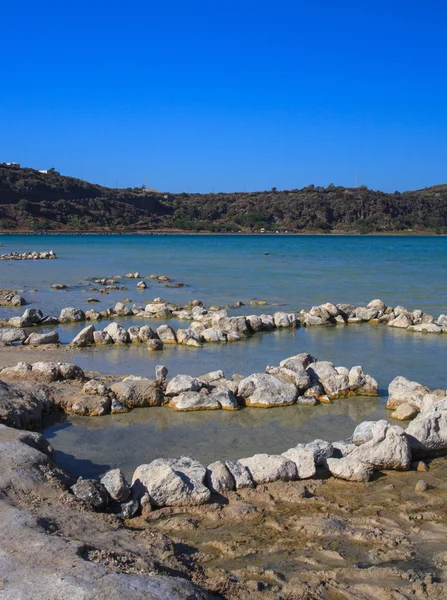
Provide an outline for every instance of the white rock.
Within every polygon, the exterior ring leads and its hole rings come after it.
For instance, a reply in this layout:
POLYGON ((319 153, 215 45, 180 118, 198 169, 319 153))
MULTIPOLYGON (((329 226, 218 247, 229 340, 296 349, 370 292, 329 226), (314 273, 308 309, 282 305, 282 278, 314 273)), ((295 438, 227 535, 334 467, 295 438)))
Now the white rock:
POLYGON ((334 477, 348 481, 361 482, 366 482, 370 480, 374 472, 374 468, 371 466, 351 456, 338 459, 334 458, 327 458, 327 465, 330 472, 334 477))
POLYGON ((410 444, 413 455, 419 458, 430 456, 443 455, 447 454, 447 398, 444 398, 428 407, 415 418, 408 426, 406 431, 410 444))
POLYGON ((409 380, 401 376, 397 376, 390 384, 388 390, 388 395, 389 395, 386 407, 389 409, 396 409, 401 403, 408 403, 418 409, 420 409, 423 397, 431 391, 426 387, 417 382, 409 380))
POLYGON ((298 391, 295 385, 268 374, 264 373, 258 373, 249 376, 240 382, 238 388, 238 395, 245 399, 247 406, 267 407, 289 405, 294 403, 298 395, 298 391))
POLYGON ((405 470, 409 469, 411 462, 411 453, 410 446, 404 431, 401 427, 394 425, 390 425, 386 420, 381 420, 376 422, 372 429, 372 439, 357 447, 349 456, 355 458, 372 466, 377 470, 386 469, 405 470))
POLYGON ((207 468, 206 481, 207 486, 212 492, 217 493, 232 491, 235 489, 235 482, 230 472, 224 463, 220 460, 210 464, 207 468))
POLYGON ((225 462, 225 464, 234 479, 236 490, 244 488, 254 488, 254 483, 252 477, 248 468, 243 465, 237 460, 229 460, 225 462))
POLYGON ((251 457, 239 459, 239 463, 246 467, 249 471, 255 484, 262 484, 281 480, 286 482, 297 479, 297 469, 294 462, 281 455, 256 454, 251 457))
POLYGON ((298 446, 288 450, 281 455, 295 463, 297 471, 297 479, 305 479, 313 477, 315 475, 316 469, 314 452, 310 448, 306 448, 302 446, 298 446))

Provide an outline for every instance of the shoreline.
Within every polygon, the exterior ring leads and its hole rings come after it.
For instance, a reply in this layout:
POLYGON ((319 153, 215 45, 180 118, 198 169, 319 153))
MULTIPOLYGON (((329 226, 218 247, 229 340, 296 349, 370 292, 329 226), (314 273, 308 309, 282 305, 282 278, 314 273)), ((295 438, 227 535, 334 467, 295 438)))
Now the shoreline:
POLYGON ((162 235, 213 236, 258 236, 262 237, 279 236, 287 236, 289 237, 300 236, 332 237, 330 236, 343 237, 343 236, 352 237, 447 237, 447 234, 439 234, 430 231, 418 232, 376 232, 363 234, 358 232, 282 232, 277 233, 275 232, 220 232, 202 231, 198 232, 190 230, 162 230, 119 232, 91 231, 74 231, 70 230, 66 231, 38 232, 22 231, 0 231, 0 236, 56 236, 68 235, 77 236, 139 236, 162 235))

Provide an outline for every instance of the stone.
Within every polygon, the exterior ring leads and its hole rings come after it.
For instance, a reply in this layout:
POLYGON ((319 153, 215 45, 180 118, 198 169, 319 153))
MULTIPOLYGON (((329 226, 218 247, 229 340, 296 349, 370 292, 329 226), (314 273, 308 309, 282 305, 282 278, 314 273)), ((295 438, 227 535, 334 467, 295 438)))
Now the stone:
POLYGON ((328 396, 332 399, 337 398, 348 396, 350 391, 349 376, 345 374, 340 374, 336 373, 335 375, 332 375, 321 380, 324 390, 328 396))
POLYGON ((417 382, 409 380, 402 376, 398 376, 389 384, 388 391, 388 399, 386 408, 391 409, 396 409, 400 404, 407 403, 413 406, 419 410, 421 406, 424 396, 430 392, 429 388, 426 387, 417 382))
POLYGON ((162 341, 158 339, 149 339, 146 344, 148 350, 153 351, 162 351, 164 346, 162 341))
POLYGON ((93 395, 108 396, 110 391, 105 385, 95 379, 91 379, 84 384, 82 391, 84 394, 93 395))
POLYGON ((230 472, 223 461, 218 460, 208 465, 206 473, 206 486, 214 493, 223 493, 235 490, 235 482, 230 472))
POLYGON ((315 406, 319 404, 319 402, 315 396, 299 396, 297 399, 297 404, 299 404, 309 406, 315 406))
POLYGON ((156 330, 159 338, 163 343, 170 344, 176 344, 177 342, 176 334, 173 328, 167 325, 161 325, 156 330))
POLYGON ((75 337, 71 342, 71 345, 75 347, 84 347, 95 343, 94 334, 96 330, 93 325, 89 325, 81 330, 75 337))
POLYGON ((125 304, 121 302, 117 302, 115 305, 114 309, 114 313, 119 316, 129 316, 133 315, 133 311, 125 304))
POLYGON ((331 443, 320 439, 317 439, 305 444, 298 444, 296 448, 304 448, 309 450, 313 453, 316 466, 317 465, 325 465, 327 458, 332 457, 334 453, 334 449, 331 443))
POLYGON ((133 343, 139 343, 141 342, 139 334, 139 327, 135 326, 130 326, 127 330, 130 342, 133 343))
POLYGON ((86 320, 93 321, 97 321, 102 319, 102 317, 100 313, 98 311, 94 310, 90 309, 92 310, 88 310, 85 312, 86 320))
POLYGON ((130 489, 123 474, 119 468, 107 471, 100 481, 101 483, 107 491, 110 497, 114 500, 121 503, 126 501, 129 497, 130 493, 130 489))
POLYGON ((340 314, 340 309, 335 305, 329 302, 323 304, 322 305, 321 303, 320 308, 324 309, 329 315, 330 316, 335 318, 336 317, 340 314))
POLYGON ((251 474, 247 467, 243 465, 237 460, 226 460, 225 465, 229 471, 235 483, 236 490, 244 488, 254 488, 254 483, 251 474))
POLYGON ((214 343, 223 342, 227 342, 227 335, 220 328, 214 327, 210 327, 212 328, 207 328, 203 330, 200 334, 202 339, 206 342, 216 342, 214 343))
POLYGON ((93 339, 95 344, 104 345, 113 344, 113 340, 109 334, 107 332, 103 331, 94 331, 93 334, 93 339))
POLYGON ((217 402, 223 410, 237 410, 240 408, 236 398, 234 394, 231 390, 226 387, 215 387, 209 395, 210 399, 217 402))
POLYGON ((424 412, 425 411, 429 408, 435 403, 440 401, 441 400, 445 397, 445 392, 443 395, 439 395, 435 393, 424 394, 421 404, 420 408, 420 412, 424 412))
POLYGON ((273 316, 273 320, 276 327, 279 328, 296 327, 297 321, 296 316, 292 313, 289 314, 284 312, 276 312, 273 316))
POLYGON ((220 403, 211 394, 191 391, 183 392, 178 395, 171 398, 168 405, 172 409, 179 411, 208 410, 216 410, 221 408, 220 403))
POLYGON ((426 481, 422 480, 418 480, 415 486, 415 491, 418 492, 423 492, 427 491, 429 486, 428 485, 426 481))
POLYGON ((139 502, 133 499, 132 499, 120 504, 121 512, 121 518, 124 520, 130 519, 135 516, 139 509, 139 502))
POLYGON ((31 372, 36 378, 44 381, 49 382, 55 381, 59 379, 61 374, 60 368, 58 364, 53 362, 40 361, 32 364, 31 372))
POLYGON ((408 330, 414 332, 441 334, 442 332, 442 328, 436 324, 434 323, 422 323, 414 325, 408 327, 408 330))
POLYGON ((82 500, 91 507, 99 511, 105 509, 108 503, 108 498, 106 490, 102 484, 90 479, 80 479, 77 483, 72 486, 71 490, 76 497, 82 500))
POLYGON ((230 333, 236 334, 242 337, 248 336, 250 334, 250 330, 247 322, 244 316, 238 317, 224 317, 216 320, 216 322, 213 317, 213 325, 221 329, 225 333, 229 334, 230 333))
POLYGON ((151 406, 160 406, 164 399, 162 387, 158 382, 141 377, 134 376, 130 376, 110 386, 111 391, 115 394, 117 400, 130 409, 138 407, 151 406))
POLYGON ((160 382, 164 382, 165 381, 168 374, 168 368, 162 365, 156 365, 155 370, 156 380, 160 382))
POLYGON ((145 289, 147 288, 147 284, 143 281, 139 281, 136 286, 139 289, 145 289))
POLYGON ((125 329, 117 323, 111 323, 106 327, 104 328, 104 332, 108 334, 112 339, 115 344, 126 344, 130 342, 129 335, 126 329, 125 329))
MULTIPOLYGON (((58 363, 59 375, 61 379, 66 380, 83 380, 85 376, 84 371, 78 366, 71 363, 67 363, 58 363)), ((33 371, 35 366, 33 365, 33 371)))
POLYGON ((357 307, 355 311, 353 316, 354 316, 364 322, 366 322, 376 318, 379 312, 377 308, 373 307, 369 308, 361 307, 357 307))
POLYGON ((188 346, 197 347, 201 347, 200 338, 198 334, 194 330, 190 329, 178 329, 176 333, 177 343, 188 346))
POLYGON ((149 494, 152 504, 159 507, 168 506, 178 506, 199 505, 208 502, 210 498, 210 491, 204 484, 207 469, 198 462, 188 457, 181 457, 177 459, 157 459, 148 464, 142 465, 135 470, 132 480, 132 486, 136 494, 140 497, 145 493, 149 494))
POLYGON ((59 343, 59 335, 57 331, 53 331, 41 334, 37 333, 31 333, 23 343, 25 345, 39 345, 52 344, 59 343))
POLYGON ((70 322, 76 322, 85 320, 85 312, 80 309, 72 307, 62 308, 59 318, 60 323, 70 322))
POLYGON ((18 328, 19 329, 11 328, 0 328, 0 341, 8 344, 16 342, 22 342, 27 339, 28 335, 24 329, 18 328))
POLYGON ((246 319, 247 323, 251 332, 256 333, 262 331, 264 327, 262 319, 257 315, 250 315, 246 317, 246 319))
MULTIPOLYGON (((16 316, 18 317, 11 317, 8 321, 8 325, 13 328, 17 328, 30 327, 34 325, 34 324, 29 321, 25 318, 21 316, 16 316)), ((58 324, 58 319, 57 322, 58 324)))
POLYGON ((33 308, 30 308, 25 310, 22 316, 22 318, 26 320, 28 322, 34 324, 38 324, 43 320, 44 316, 41 310, 33 308))
POLYGON ((404 421, 411 420, 416 417, 419 411, 413 406, 407 403, 401 403, 397 408, 391 415, 392 418, 397 420, 404 421))
POLYGON ((333 456, 330 458, 342 458, 349 455, 355 448, 356 446, 347 440, 337 441, 332 443, 334 450, 333 456))
POLYGON ((304 391, 310 386, 311 380, 310 376, 307 372, 302 360, 296 357, 291 357, 280 362, 280 368, 285 368, 290 370, 295 373, 294 378, 295 383, 300 391, 304 391))
MULTIPOLYGON (((386 323, 389 327, 402 328, 408 329, 407 328, 413 325, 413 316, 409 313, 402 313, 386 323)), ((396 308, 395 313, 396 315, 396 308)))
POLYGON ((176 396, 182 393, 187 392, 198 392, 203 388, 203 383, 198 379, 192 377, 188 375, 177 375, 167 384, 166 391, 166 396, 176 396))
POLYGON ((139 338, 141 342, 146 342, 149 340, 154 339, 158 339, 157 335, 148 324, 139 328, 139 338))
POLYGON ((217 370, 205 374, 200 376, 201 377, 197 378, 205 384, 209 384, 225 378, 225 375, 223 370, 217 370))
POLYGON ((246 467, 249 471, 253 480, 256 485, 268 483, 276 481, 291 481, 297 479, 297 469, 295 463, 289 459, 281 455, 256 454, 251 457, 239 459, 239 463, 246 467))
POLYGON ((343 458, 328 458, 326 462, 330 472, 334 477, 348 481, 359 482, 366 482, 370 480, 374 472, 374 468, 371 466, 349 455, 343 458))
POLYGON ((411 463, 411 454, 410 445, 404 430, 400 427, 396 425, 390 425, 386 420, 381 420, 376 422, 372 428, 372 438, 359 446, 350 454, 350 457, 356 458, 378 470, 384 469, 403 470, 408 470, 411 463))
POLYGON ((105 396, 86 394, 78 394, 71 397, 64 403, 65 412, 69 413, 92 417, 97 416, 102 416, 110 412, 111 402, 109 396, 105 396))
POLYGON ((305 479, 312 478, 316 472, 315 456, 312 449, 301 445, 290 449, 283 453, 282 456, 295 463, 297 471, 297 479, 305 479))
POLYGON ((376 396, 380 395, 377 381, 369 375, 364 373, 362 366, 353 366, 349 372, 349 385, 351 392, 357 395, 376 396))
POLYGON ((122 403, 116 399, 117 398, 112 397, 110 410, 111 414, 120 414, 129 412, 130 409, 128 408, 122 403))
POLYGON ((244 398, 247 405, 268 408, 268 407, 289 405, 294 403, 298 395, 298 391, 295 385, 273 376, 265 373, 258 373, 249 376, 241 381, 238 386, 238 396, 244 398))
POLYGON ((306 369, 312 380, 313 381, 322 381, 329 377, 338 375, 337 371, 332 363, 328 361, 320 361, 318 360, 308 365, 306 369))
POLYGON ((373 431, 376 421, 365 421, 356 426, 352 436, 352 440, 351 440, 354 445, 359 446, 369 441, 373 438, 373 431))
POLYGON ((325 395, 324 389, 321 383, 319 382, 314 382, 311 386, 306 389, 304 393, 304 397, 313 397, 317 399, 317 400, 323 396, 325 395))
POLYGON ((421 458, 433 456, 441 456, 447 454, 447 398, 444 398, 430 406, 418 415, 408 426, 406 431, 412 451, 414 457, 421 458))
MULTIPOLYGON (((42 422, 43 415, 49 413, 55 404, 47 386, 34 385, 31 387, 17 383, 8 384, 4 381, 0 381, 0 423, 17 428, 40 427, 42 422)), ((0 377, 4 379, 3 372, 1 372, 0 377)))
POLYGON ((383 301, 379 299, 374 299, 368 303, 367 308, 375 308, 379 311, 385 311, 387 307, 383 301))

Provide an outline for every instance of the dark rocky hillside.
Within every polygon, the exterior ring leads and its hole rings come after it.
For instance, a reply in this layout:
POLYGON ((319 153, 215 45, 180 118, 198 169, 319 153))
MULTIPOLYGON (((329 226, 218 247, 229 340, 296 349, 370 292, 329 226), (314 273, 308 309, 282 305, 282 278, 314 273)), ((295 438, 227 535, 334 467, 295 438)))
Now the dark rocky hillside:
POLYGON ((242 193, 186 194, 152 193, 142 188, 112 189, 53 173, 44 174, 32 169, 21 169, 0 165, 0 231, 120 231, 124 232, 162 230, 213 231, 219 232, 272 230, 304 232, 358 232, 362 233, 404 231, 408 230, 447 233, 447 184, 409 192, 389 194, 365 188, 321 187, 310 186, 295 190, 242 193))

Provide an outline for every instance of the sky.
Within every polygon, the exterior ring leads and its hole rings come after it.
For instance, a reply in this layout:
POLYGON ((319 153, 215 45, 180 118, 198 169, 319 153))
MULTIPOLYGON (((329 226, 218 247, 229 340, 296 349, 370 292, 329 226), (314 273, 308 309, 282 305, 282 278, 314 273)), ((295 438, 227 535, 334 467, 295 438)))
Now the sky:
POLYGON ((78 0, 32 2, 2 2, 0 48, 2 54, 0 77, 0 160, 40 169, 54 167, 63 174, 114 187, 141 186, 172 192, 219 192, 301 188, 309 184, 355 186, 357 174, 359 184, 386 191, 417 189, 447 181, 447 3, 442 0, 377 0, 373 1, 329 0, 224 1, 78 0))

